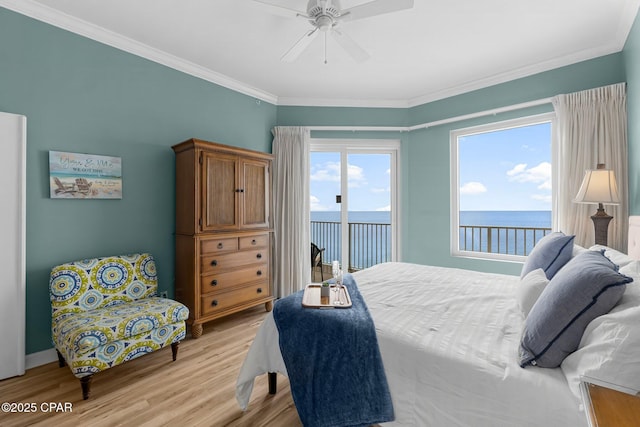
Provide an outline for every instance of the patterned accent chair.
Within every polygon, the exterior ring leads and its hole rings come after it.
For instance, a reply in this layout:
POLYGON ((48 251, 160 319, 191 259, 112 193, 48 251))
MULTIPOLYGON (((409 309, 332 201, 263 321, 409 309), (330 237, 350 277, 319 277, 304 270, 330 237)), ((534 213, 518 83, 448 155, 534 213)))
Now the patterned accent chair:
POLYGON ((188 308, 176 301, 157 297, 157 281, 155 260, 151 254, 137 254, 89 259, 66 263, 53 268, 50 277, 50 296, 52 308, 52 339, 58 354, 60 367, 69 365, 73 374, 80 379, 84 400, 89 398, 92 375, 159 349, 171 344, 173 359, 176 360, 179 342, 187 335, 185 321, 188 317, 188 308))

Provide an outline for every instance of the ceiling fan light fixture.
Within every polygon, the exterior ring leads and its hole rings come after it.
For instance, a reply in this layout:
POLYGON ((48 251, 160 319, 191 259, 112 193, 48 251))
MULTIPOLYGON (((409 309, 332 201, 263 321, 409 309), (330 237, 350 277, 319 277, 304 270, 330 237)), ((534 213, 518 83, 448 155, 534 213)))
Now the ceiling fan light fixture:
POLYGON ((317 18, 316 17, 315 23, 317 27, 320 31, 326 32, 330 30, 333 26, 334 25, 334 21, 331 17, 324 15, 317 18))

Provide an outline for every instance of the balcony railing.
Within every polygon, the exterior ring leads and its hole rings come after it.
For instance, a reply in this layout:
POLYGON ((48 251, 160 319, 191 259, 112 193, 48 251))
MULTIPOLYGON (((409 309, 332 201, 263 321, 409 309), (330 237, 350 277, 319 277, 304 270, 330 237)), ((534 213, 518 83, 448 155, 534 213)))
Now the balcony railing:
MULTIPOLYGON (((551 228, 535 227, 493 226, 463 225, 459 227, 459 247, 461 251, 469 251, 526 256, 530 253, 534 245, 543 237, 551 232, 551 228)), ((348 223, 349 243, 348 271, 357 271, 384 262, 391 261, 391 224, 379 223, 348 223)), ((341 260, 341 222, 311 221, 311 241, 320 248, 324 248, 323 261, 326 266, 333 260, 341 260)))
POLYGON ((537 227, 490 226, 464 225, 459 226, 459 249, 462 251, 470 251, 503 254, 518 255, 525 256, 529 254, 537 242, 543 237, 551 232, 551 228, 537 227))
MULTIPOLYGON (((348 271, 353 272, 384 262, 391 261, 391 225, 384 223, 355 223, 348 223, 349 243, 348 271)), ((311 241, 320 248, 324 248, 323 259, 324 264, 330 264, 332 260, 341 260, 341 222, 311 221, 311 241)))

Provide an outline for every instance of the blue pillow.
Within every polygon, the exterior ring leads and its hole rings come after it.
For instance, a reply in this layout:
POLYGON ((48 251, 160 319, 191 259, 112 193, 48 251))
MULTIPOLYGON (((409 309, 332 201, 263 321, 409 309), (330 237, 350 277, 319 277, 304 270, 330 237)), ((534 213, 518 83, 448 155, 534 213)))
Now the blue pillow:
POLYGON ((524 278, 531 271, 541 268, 545 271, 545 274, 549 280, 571 259, 573 250, 573 241, 575 236, 572 235, 568 236, 561 232, 553 232, 543 237, 534 247, 532 251, 527 257, 521 272, 521 278, 524 278))
POLYGON ((525 322, 519 352, 519 366, 535 365, 541 367, 558 367, 566 357, 577 349, 585 329, 589 322, 597 317, 607 313, 618 303, 625 291, 626 287, 633 279, 617 272, 617 266, 600 252, 594 251, 586 251, 571 259, 550 281, 532 308, 525 322))

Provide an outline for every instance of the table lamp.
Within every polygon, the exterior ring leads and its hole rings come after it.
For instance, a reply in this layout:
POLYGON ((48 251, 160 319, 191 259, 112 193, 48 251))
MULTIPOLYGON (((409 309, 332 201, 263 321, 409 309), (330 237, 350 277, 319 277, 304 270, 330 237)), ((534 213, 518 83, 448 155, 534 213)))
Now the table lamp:
POLYGON ((586 170, 582 183, 574 202, 581 203, 598 203, 598 208, 596 214, 590 216, 594 223, 595 231, 595 244, 607 246, 608 236, 608 227, 609 223, 613 217, 607 214, 604 210, 603 204, 617 205, 620 202, 616 180, 613 170, 606 170, 604 164, 598 164, 596 170, 586 170))

